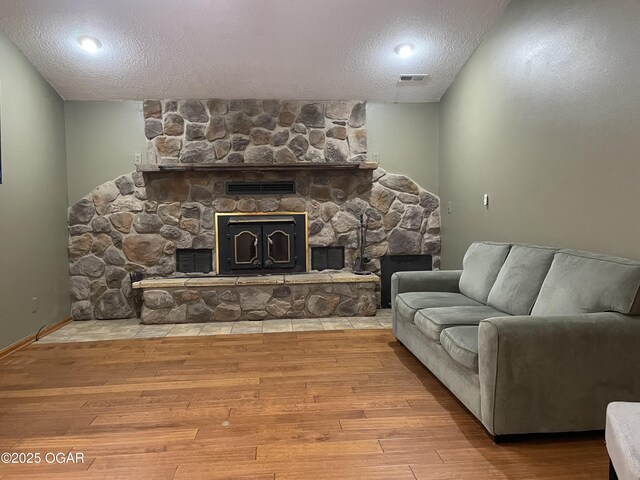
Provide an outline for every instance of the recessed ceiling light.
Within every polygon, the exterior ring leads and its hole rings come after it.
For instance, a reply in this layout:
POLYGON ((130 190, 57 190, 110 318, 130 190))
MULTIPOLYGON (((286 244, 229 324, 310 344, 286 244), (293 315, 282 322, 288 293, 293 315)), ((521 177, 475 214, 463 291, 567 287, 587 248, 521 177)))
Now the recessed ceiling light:
POLYGON ((78 42, 82 48, 86 51, 90 53, 95 53, 101 46, 101 42, 95 38, 88 36, 83 36, 78 39, 78 42))
POLYGON ((415 49, 414 45, 413 45, 409 43, 405 43, 398 45, 395 49, 395 53, 401 57, 402 58, 407 58, 414 54, 415 49))

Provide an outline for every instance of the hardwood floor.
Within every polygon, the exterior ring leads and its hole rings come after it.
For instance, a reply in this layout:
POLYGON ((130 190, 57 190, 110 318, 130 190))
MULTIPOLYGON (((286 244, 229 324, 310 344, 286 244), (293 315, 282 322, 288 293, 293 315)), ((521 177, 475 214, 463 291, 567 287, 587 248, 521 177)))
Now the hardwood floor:
POLYGON ((387 330, 363 330, 162 338, 59 344, 32 345, 0 361, 0 452, 83 452, 84 464, 0 465, 0 479, 200 479, 328 479, 332 480, 353 479, 586 479, 607 478, 607 457, 602 437, 530 441, 494 446, 477 421, 387 330))

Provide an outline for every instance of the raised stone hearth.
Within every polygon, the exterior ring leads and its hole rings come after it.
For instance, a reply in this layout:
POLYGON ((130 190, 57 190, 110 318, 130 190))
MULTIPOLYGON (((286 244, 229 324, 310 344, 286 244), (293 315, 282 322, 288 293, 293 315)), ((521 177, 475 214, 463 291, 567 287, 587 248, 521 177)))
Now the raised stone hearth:
POLYGON ((380 281, 376 275, 359 275, 343 272, 321 273, 241 277, 216 277, 149 279, 134 283, 133 288, 143 290, 143 305, 141 319, 143 324, 220 322, 242 320, 260 320, 286 318, 309 318, 365 316, 375 316, 377 303, 375 290, 380 281))

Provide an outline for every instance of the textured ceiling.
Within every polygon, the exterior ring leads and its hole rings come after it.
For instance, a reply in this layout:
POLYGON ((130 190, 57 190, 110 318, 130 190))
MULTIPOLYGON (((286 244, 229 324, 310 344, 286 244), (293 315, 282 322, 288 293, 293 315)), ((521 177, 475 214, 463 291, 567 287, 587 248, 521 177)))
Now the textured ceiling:
POLYGON ((158 98, 207 98, 358 99, 389 102, 437 102, 506 5, 507 0, 0 0, 0 26, 64 99, 72 100, 112 100, 158 98), (96 55, 89 55, 80 49, 76 39, 83 35, 95 36, 104 46, 96 55), (427 83, 409 86, 396 84, 397 76, 406 73, 427 73, 431 76, 427 83), (416 45, 416 53, 408 60, 394 54, 394 47, 403 41, 416 45))

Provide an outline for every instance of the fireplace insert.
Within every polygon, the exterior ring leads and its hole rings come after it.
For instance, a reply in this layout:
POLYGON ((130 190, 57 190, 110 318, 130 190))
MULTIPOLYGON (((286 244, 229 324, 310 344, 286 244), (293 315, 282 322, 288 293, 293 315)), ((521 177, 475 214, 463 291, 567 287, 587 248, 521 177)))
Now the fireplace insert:
POLYGON ((307 272, 307 213, 262 213, 244 214, 216 214, 217 274, 247 275, 307 272))

